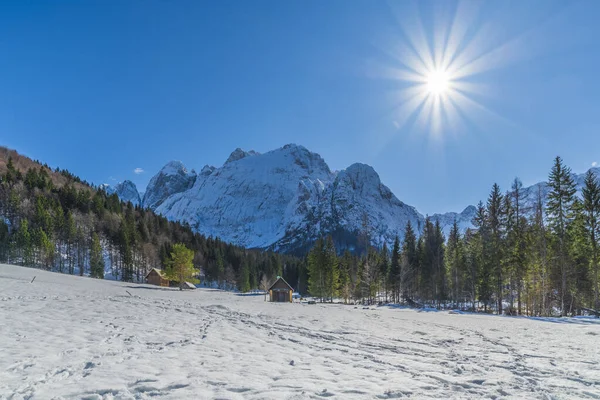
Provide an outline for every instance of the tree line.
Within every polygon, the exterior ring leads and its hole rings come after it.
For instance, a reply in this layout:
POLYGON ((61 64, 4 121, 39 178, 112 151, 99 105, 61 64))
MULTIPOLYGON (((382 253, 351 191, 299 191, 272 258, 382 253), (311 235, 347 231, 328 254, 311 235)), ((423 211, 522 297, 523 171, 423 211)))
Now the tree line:
POLYGON ((202 271, 202 279, 224 288, 237 287, 244 291, 258 288, 262 279, 271 282, 280 274, 300 288, 306 285, 304 259, 265 251, 245 249, 196 233, 186 224, 170 221, 150 210, 121 201, 116 194, 108 195, 103 189, 90 185, 66 170, 52 169, 27 159, 27 163, 33 165, 24 170, 16 167, 9 156, 4 173, 0 175, 0 262, 39 268, 70 274, 87 275, 97 278, 109 278, 141 283, 151 268, 168 269, 174 244, 180 243, 193 252, 193 267, 202 271))
MULTIPOLYGON (((401 242, 397 237, 390 251, 385 245, 381 250, 368 246, 362 254, 337 254, 331 237, 318 239, 307 257, 308 289, 311 294, 325 301, 340 298, 345 301, 390 302, 442 308, 450 307, 470 310, 532 316, 577 315, 587 308, 600 309, 599 263, 600 249, 600 183, 592 170, 587 172, 580 196, 571 171, 560 157, 556 157, 547 182, 548 194, 539 187, 534 199, 527 199, 521 181, 516 177, 510 189, 505 193, 494 183, 486 202, 479 202, 472 227, 462 234, 455 220, 446 240, 439 223, 427 217, 420 233, 408 222, 401 242)), ((365 228, 365 242, 369 244, 368 232, 365 228)))

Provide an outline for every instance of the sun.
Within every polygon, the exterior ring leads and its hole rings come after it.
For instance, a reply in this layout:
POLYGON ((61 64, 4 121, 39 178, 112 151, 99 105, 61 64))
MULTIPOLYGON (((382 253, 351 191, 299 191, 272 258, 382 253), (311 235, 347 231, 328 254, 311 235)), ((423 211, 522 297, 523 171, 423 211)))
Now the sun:
POLYGON ((434 70, 427 75, 426 80, 426 84, 428 93, 435 95, 442 95, 446 93, 450 85, 450 78, 447 72, 443 70, 434 70))

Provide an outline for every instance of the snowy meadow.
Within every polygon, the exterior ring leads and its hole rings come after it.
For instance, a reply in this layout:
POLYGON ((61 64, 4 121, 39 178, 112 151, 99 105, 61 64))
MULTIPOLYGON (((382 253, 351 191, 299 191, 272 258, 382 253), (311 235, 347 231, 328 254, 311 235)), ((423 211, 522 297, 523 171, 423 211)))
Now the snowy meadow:
POLYGON ((140 399, 153 398, 192 399, 282 399, 329 398, 349 399, 426 398, 503 398, 528 399, 600 398, 600 319, 539 319, 460 314, 374 307, 367 308, 324 304, 280 304, 264 302, 263 296, 247 296, 207 289, 187 291, 58 274, 0 264, 0 399, 140 399))

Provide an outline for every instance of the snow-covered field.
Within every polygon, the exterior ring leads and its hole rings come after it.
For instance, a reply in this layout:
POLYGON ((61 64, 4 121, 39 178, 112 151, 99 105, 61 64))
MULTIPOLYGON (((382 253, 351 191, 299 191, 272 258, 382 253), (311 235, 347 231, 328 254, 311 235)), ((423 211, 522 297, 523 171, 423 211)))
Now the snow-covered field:
POLYGON ((503 398, 526 399, 600 398, 600 321, 589 319, 542 320, 395 309, 365 309, 339 305, 273 304, 264 302, 262 296, 244 296, 207 289, 186 292, 149 286, 97 280, 44 272, 39 270, 0 265, 0 398, 16 399, 105 398, 273 399, 336 398, 503 398))

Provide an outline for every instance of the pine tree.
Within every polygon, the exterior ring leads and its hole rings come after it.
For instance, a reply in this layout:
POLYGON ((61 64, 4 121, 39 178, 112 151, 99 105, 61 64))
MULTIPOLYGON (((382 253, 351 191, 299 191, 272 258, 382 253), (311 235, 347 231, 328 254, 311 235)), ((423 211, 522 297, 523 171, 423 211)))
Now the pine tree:
POLYGON ((347 249, 339 260, 339 282, 340 294, 344 300, 345 305, 351 296, 351 287, 350 272, 350 268, 352 261, 352 255, 347 249))
POLYGON ((511 206, 513 211, 514 223, 512 224, 511 241, 512 245, 511 254, 511 261, 514 266, 517 290, 517 311, 520 316, 522 313, 522 294, 524 285, 524 281, 527 274, 527 243, 526 238, 527 224, 527 220, 524 216, 523 204, 522 183, 519 178, 515 178, 512 185, 511 199, 512 201, 511 206))
POLYGON ((490 302, 493 290, 492 277, 492 265, 490 247, 490 232, 488 215, 487 210, 483 203, 479 201, 476 214, 472 222, 477 231, 473 246, 474 246, 475 262, 478 268, 477 290, 478 300, 484 304, 484 310, 486 313, 490 302))
POLYGON ((417 250, 417 237, 409 219, 405 227, 404 237, 401 249, 402 253, 402 256, 400 260, 400 267, 398 271, 398 280, 399 284, 398 301, 400 301, 400 293, 407 298, 412 298, 417 291, 419 274, 419 258, 417 250))
POLYGON ((308 292, 314 297, 323 299, 326 295, 326 282, 327 278, 325 268, 326 263, 325 258, 324 239, 319 238, 309 253, 308 258, 308 273, 309 277, 308 282, 308 292))
POLYGON ((99 237, 95 231, 92 235, 89 258, 90 260, 90 277, 100 279, 104 279, 104 272, 105 266, 104 259, 102 253, 102 249, 99 237))
POLYGON ((21 259, 22 265, 27 266, 33 266, 33 243, 29 229, 29 224, 27 219, 22 220, 16 235, 16 245, 18 250, 21 255, 21 259))
POLYGON ((52 268, 54 257, 54 245, 52 241, 45 232, 42 228, 38 228, 36 235, 36 242, 40 256, 40 262, 44 269, 49 270, 52 268))
POLYGON ((503 219, 505 211, 503 207, 503 196, 498 185, 494 184, 488 198, 486 209, 489 229, 489 240, 490 260, 492 264, 492 274, 493 272, 498 315, 502 313, 503 287, 504 283, 502 260, 502 255, 504 226, 503 219))
POLYGON ((325 286, 326 284, 325 291, 326 297, 329 297, 330 301, 333 302, 333 298, 339 294, 339 268, 336 254, 336 250, 331 236, 328 236, 325 242, 325 246, 323 250, 323 262, 324 264, 322 268, 325 270, 325 286))
POLYGON ((65 240, 67 246, 66 251, 66 256, 69 274, 74 274, 75 264, 75 246, 77 231, 74 219, 72 214, 70 211, 65 214, 64 232, 65 240))
POLYGON ((250 277, 249 268, 247 262, 244 262, 241 267, 240 272, 239 284, 238 286, 240 291, 243 293, 249 292, 251 288, 250 285, 250 277))
POLYGON ((186 281, 195 284, 200 282, 195 278, 199 271, 193 265, 194 252, 186 247, 184 244, 178 243, 173 245, 168 264, 167 273, 168 280, 179 282, 179 287, 182 291, 186 281))
POLYGON ((600 309, 599 265, 600 261, 600 251, 599 247, 600 235, 600 184, 595 174, 589 169, 585 177, 582 193, 583 201, 583 210, 585 218, 585 226, 590 252, 590 270, 592 279, 594 299, 592 304, 595 309, 600 309))
POLYGON ((400 301, 400 293, 401 287, 400 281, 401 277, 400 264, 400 244, 398 236, 396 236, 394 242, 392 249, 391 260, 389 271, 389 275, 388 279, 391 284, 392 292, 392 301, 399 303, 400 301))
POLYGON ((379 255, 379 268, 380 286, 379 293, 383 289, 385 296, 385 302, 388 303, 388 295, 389 283, 388 278, 390 266, 389 257, 389 251, 386 243, 384 241, 381 251, 379 255))
POLYGON ((463 245, 456 218, 454 221, 449 235, 446 254, 446 261, 451 280, 452 294, 452 299, 454 307, 459 307, 459 300, 460 300, 463 287, 465 266, 463 250, 463 245))
POLYGON ((567 315, 567 282, 571 273, 570 264, 568 258, 569 239, 567 235, 568 226, 572 221, 574 217, 573 203, 575 199, 576 187, 572 177, 570 168, 565 166, 561 158, 557 156, 549 177, 548 185, 550 190, 547 202, 547 211, 548 219, 556 244, 556 251, 558 266, 560 273, 560 300, 561 312, 563 316, 567 315))

